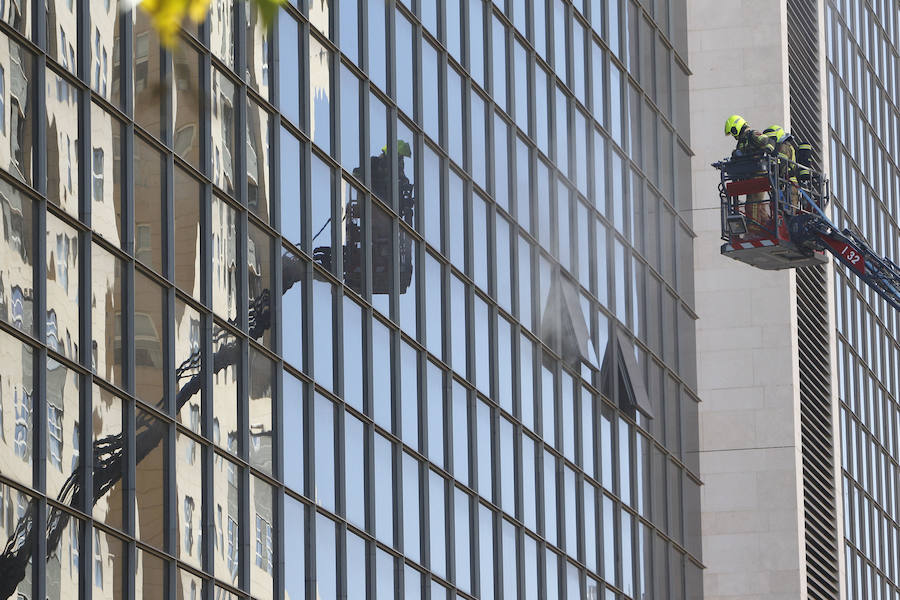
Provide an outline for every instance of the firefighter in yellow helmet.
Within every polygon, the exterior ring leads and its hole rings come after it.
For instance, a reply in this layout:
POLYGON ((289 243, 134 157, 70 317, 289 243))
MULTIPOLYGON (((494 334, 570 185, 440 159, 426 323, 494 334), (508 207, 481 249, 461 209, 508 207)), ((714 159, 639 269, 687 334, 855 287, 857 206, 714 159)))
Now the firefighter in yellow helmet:
POLYGON ((726 119, 725 126, 725 134, 730 135, 736 139, 737 143, 735 150, 732 154, 733 157, 750 155, 763 152, 773 153, 775 149, 768 136, 750 128, 745 119, 739 115, 732 115, 726 119))
MULTIPOLYGON (((725 134, 734 137, 737 142, 736 149, 731 153, 733 158, 765 153, 773 154, 775 147, 768 136, 750 128, 745 119, 739 115, 731 115, 725 121, 725 134)), ((762 228, 769 228, 772 218, 768 194, 764 192, 747 194, 745 213, 754 223, 750 223, 747 236, 758 237, 764 233, 762 228)))

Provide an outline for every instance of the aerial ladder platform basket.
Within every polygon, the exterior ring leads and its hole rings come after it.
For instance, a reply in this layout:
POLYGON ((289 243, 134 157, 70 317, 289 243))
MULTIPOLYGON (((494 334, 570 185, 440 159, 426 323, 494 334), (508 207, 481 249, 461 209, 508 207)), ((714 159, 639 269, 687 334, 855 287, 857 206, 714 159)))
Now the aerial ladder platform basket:
POLYGON ((900 268, 888 258, 880 256, 873 251, 862 236, 847 229, 840 230, 825 214, 824 209, 829 200, 829 182, 823 174, 812 172, 801 181, 793 175, 807 169, 782 157, 761 154, 737 157, 713 163, 720 173, 719 189, 721 214, 722 255, 761 269, 778 270, 828 263, 828 252, 871 287, 895 309, 900 310, 900 268))

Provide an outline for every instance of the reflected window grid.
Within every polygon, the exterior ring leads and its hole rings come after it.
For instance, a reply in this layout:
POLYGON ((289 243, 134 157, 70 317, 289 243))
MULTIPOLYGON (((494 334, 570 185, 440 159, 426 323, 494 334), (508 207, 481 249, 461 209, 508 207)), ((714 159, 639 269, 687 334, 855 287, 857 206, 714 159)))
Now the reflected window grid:
MULTIPOLYGON (((512 365, 505 384, 496 382, 498 372, 494 332, 499 317, 512 323, 512 340, 518 340, 520 334, 535 344, 535 357, 558 354, 542 342, 540 323, 529 317, 523 325, 512 316, 513 304, 518 307, 527 296, 529 310, 534 306, 534 313, 543 313, 542 296, 537 286, 546 284, 534 271, 527 289, 519 289, 518 297, 508 301, 508 306, 498 306, 496 301, 504 296, 507 280, 521 285, 522 279, 509 275, 523 259, 520 252, 513 252, 505 271, 498 271, 499 263, 481 263, 488 250, 495 247, 494 219, 504 219, 512 225, 513 241, 519 237, 536 250, 544 248, 549 251, 549 242, 534 240, 529 222, 520 229, 519 223, 508 211, 508 203, 495 203, 495 197, 473 196, 473 189, 485 189, 485 181, 496 182, 499 174, 505 175, 510 165, 486 160, 486 146, 477 146, 468 90, 483 87, 481 68, 473 64, 472 55, 464 60, 462 53, 476 42, 482 43, 478 35, 470 35, 473 19, 485 19, 488 30, 492 21, 494 32, 502 31, 504 43, 508 39, 517 65, 521 54, 528 63, 550 71, 549 90, 557 89, 556 95, 547 96, 550 105, 543 117, 534 117, 535 106, 524 109, 516 102, 515 120, 503 113, 508 107, 504 96, 497 96, 497 89, 509 90, 511 94, 522 84, 518 68, 503 69, 509 81, 494 81, 495 98, 486 97, 487 108, 510 129, 518 126, 517 140, 523 140, 531 154, 546 162, 548 150, 532 137, 537 134, 529 124, 535 121, 540 131, 541 119, 549 119, 550 113, 558 116, 547 125, 559 135, 561 124, 559 115, 583 109, 585 88, 608 93, 602 83, 582 81, 578 60, 563 35, 556 38, 557 44, 554 48, 545 47, 547 30, 567 30, 562 19, 574 20, 576 37, 583 28, 593 43, 605 49, 609 44, 615 44, 611 54, 618 55, 619 38, 632 35, 627 24, 612 38, 597 33, 599 20, 593 24, 594 32, 583 17, 566 4, 547 2, 547 11, 522 20, 516 8, 509 8, 515 17, 512 23, 497 8, 476 0, 452 15, 442 6, 429 25, 429 16, 412 14, 405 5, 397 5, 397 15, 382 15, 380 2, 372 1, 364 9, 368 11, 368 48, 354 43, 354 32, 359 30, 341 11, 339 23, 332 23, 327 13, 310 9, 309 18, 314 28, 326 36, 340 28, 340 49, 328 40, 316 40, 320 52, 330 53, 335 58, 331 68, 336 71, 339 61, 342 74, 347 67, 360 83, 361 90, 370 92, 360 94, 357 102, 358 112, 346 111, 328 100, 329 91, 317 91, 316 94, 297 93, 298 113, 311 110, 312 100, 324 96, 323 121, 320 121, 317 108, 315 122, 328 124, 323 128, 328 137, 311 134, 307 136, 292 124, 282 122, 282 127, 301 140, 300 156, 296 165, 301 181, 307 180, 311 143, 324 153, 322 160, 335 174, 333 180, 342 181, 345 177, 364 189, 362 207, 364 217, 378 210, 387 214, 393 231, 402 231, 400 242, 393 242, 388 263, 382 265, 377 250, 348 259, 346 248, 347 234, 342 230, 346 217, 330 199, 327 219, 333 219, 331 249, 336 256, 330 268, 301 251, 297 256, 274 252, 281 238, 268 226, 270 211, 260 204, 273 200, 264 187, 268 180, 260 164, 276 154, 278 146, 284 152, 285 144, 272 145, 267 118, 250 119, 246 133, 234 128, 233 108, 247 90, 260 104, 260 110, 274 113, 276 127, 280 116, 266 101, 265 84, 270 69, 265 51, 257 59, 252 81, 248 78, 249 87, 217 72, 210 74, 214 95, 208 105, 191 105, 190 90, 176 77, 173 91, 175 121, 171 115, 153 115, 145 107, 134 112, 147 132, 167 141, 160 162, 165 175, 172 176, 174 155, 179 169, 183 168, 187 176, 196 178, 202 201, 198 211, 181 214, 181 222, 188 226, 182 229, 177 219, 174 228, 162 218, 173 204, 171 189, 163 189, 156 195, 162 215, 126 225, 119 235, 124 248, 134 248, 134 255, 121 254, 115 247, 95 245, 96 251, 84 260, 103 257, 104 263, 115 264, 117 269, 121 261, 124 270, 123 275, 109 279, 107 291, 97 304, 97 281, 92 282, 90 309, 98 310, 98 306, 114 307, 126 286, 139 274, 160 288, 159 318, 148 312, 148 318, 138 318, 137 314, 125 314, 124 307, 112 311, 115 329, 111 325, 105 342, 101 338, 98 349, 92 348, 92 360, 96 363, 104 348, 107 355, 114 355, 114 365, 142 361, 142 365, 165 379, 170 377, 184 377, 175 389, 191 389, 192 378, 204 373, 200 386, 208 391, 212 385, 212 398, 222 385, 231 398, 239 398, 235 414, 226 417, 215 410, 195 412, 186 401, 186 411, 180 411, 184 395, 167 398, 169 385, 161 387, 158 394, 141 394, 148 405, 159 405, 164 411, 175 410, 180 420, 176 425, 167 425, 175 415, 154 415, 141 419, 149 432, 174 427, 179 433, 192 433, 178 438, 175 455, 165 454, 161 469, 177 469, 179 464, 193 465, 201 463, 199 456, 212 457, 208 470, 215 474, 213 490, 199 490, 183 496, 177 491, 178 503, 160 512, 160 523, 177 516, 184 521, 177 529, 181 537, 180 550, 191 555, 196 551, 196 545, 203 544, 216 557, 218 579, 233 586, 238 585, 237 571, 248 568, 252 575, 252 593, 266 597, 270 590, 260 587, 254 570, 271 575, 278 558, 272 556, 273 548, 280 547, 271 536, 284 535, 274 521, 272 500, 260 499, 260 489, 268 488, 271 475, 277 482, 285 474, 286 457, 280 456, 281 443, 266 454, 263 448, 288 432, 274 432, 271 415, 277 414, 282 400, 279 394, 282 388, 276 383, 265 389, 252 382, 256 372, 269 374, 277 382, 279 377, 287 379, 288 373, 304 386, 316 386, 315 403, 307 399, 306 391, 293 401, 301 403, 297 422, 309 441, 294 452, 306 452, 311 448, 316 462, 307 462, 306 480, 315 480, 311 489, 296 485, 297 498, 306 507, 301 512, 312 511, 312 503, 318 499, 327 512, 342 520, 351 492, 349 479, 345 485, 337 483, 347 468, 342 461, 343 452, 336 452, 335 448, 344 447, 347 431, 336 416, 352 413, 365 427, 378 427, 374 449, 368 449, 376 455, 376 471, 389 479, 398 479, 390 488, 399 488, 399 479, 405 484, 402 486, 413 515, 406 515, 404 499, 403 519, 422 519, 418 524, 430 533, 430 540, 424 543, 431 555, 427 568, 433 570, 449 587, 475 593, 466 575, 475 566, 464 552, 467 544, 475 545, 464 525, 468 518, 494 522, 491 543, 480 537, 477 543, 486 556, 496 555, 504 558, 491 566, 479 566, 483 577, 489 572, 505 579, 511 575, 505 559, 518 554, 517 547, 529 548, 529 535, 546 539, 575 560, 581 561, 577 544, 573 545, 569 521, 576 515, 575 489, 570 489, 569 473, 578 472, 575 480, 579 489, 587 483, 610 494, 616 494, 613 505, 616 514, 611 522, 624 531, 626 522, 630 531, 638 520, 631 498, 618 496, 622 488, 623 469, 618 465, 629 464, 632 459, 619 454, 624 445, 581 440, 581 447, 595 447, 601 453, 600 463, 605 464, 602 448, 610 451, 609 464, 618 470, 616 489, 607 488, 589 471, 593 461, 567 445, 574 440, 550 438, 543 444, 539 472, 549 469, 549 465, 566 465, 553 489, 546 487, 551 480, 546 471, 541 479, 545 483, 538 506, 536 523, 558 522, 557 534, 541 534, 530 527, 530 535, 522 527, 500 517, 505 510, 509 517, 518 518, 524 492, 521 487, 522 477, 517 474, 523 466, 519 445, 493 442, 494 436, 504 436, 489 422, 502 414, 516 437, 523 435, 522 427, 536 429, 534 423, 522 425, 526 412, 521 408, 522 386, 528 384, 521 377, 519 364, 512 365), (387 328, 389 339, 400 339, 403 348, 407 347, 426 358, 430 368, 423 371, 410 392, 421 397, 433 372, 454 385, 454 392, 442 394, 444 398, 456 398, 456 388, 477 403, 468 405, 468 412, 456 403, 451 411, 444 411, 435 429, 427 415, 404 407, 397 431, 392 431, 394 415, 401 410, 401 395, 393 390, 406 386, 402 379, 403 367, 400 368, 401 381, 387 384, 387 389, 369 371, 378 364, 373 355, 379 350, 361 342, 372 334, 370 326, 359 329, 362 364, 348 363, 346 358, 337 358, 337 348, 348 345, 346 336, 336 331, 347 327, 346 317, 339 316, 341 304, 331 299, 328 321, 323 328, 316 315, 300 313, 291 319, 284 318, 285 312, 276 313, 288 296, 256 302, 272 289, 295 289, 302 295, 291 302, 322 302, 316 291, 327 285, 329 299, 338 297, 344 285, 349 285, 345 276, 334 281, 328 271, 336 275, 359 259, 371 268, 361 297, 354 295, 356 302, 362 302, 364 315, 377 310, 383 319, 377 322, 387 328), (440 242, 421 238, 412 215, 429 200, 414 197, 415 203, 404 213, 402 186, 391 184, 388 188, 380 187, 379 168, 391 174, 403 172, 405 160, 412 181, 423 181, 424 168, 421 161, 424 134, 442 145, 435 150, 449 170, 450 162, 463 169, 464 207, 461 214, 441 211, 438 220, 440 237, 451 242, 442 248, 440 242), (383 19, 404 19, 411 24, 414 50, 427 45, 434 50, 435 66, 446 65, 449 71, 436 70, 438 85, 426 89, 427 81, 416 72, 411 83, 401 81, 389 85, 391 62, 400 49, 395 50, 390 40, 385 54, 385 45, 374 44, 373 27, 377 28, 383 19), (397 305, 398 298, 406 295, 404 288, 404 236, 415 243, 415 257, 426 255, 438 268, 440 287, 453 292, 454 301, 434 304, 429 300, 427 268, 412 267, 416 275, 425 275, 425 286, 410 288, 415 297, 412 302, 419 315, 419 327, 404 326, 401 331, 397 305), (213 502, 208 520, 215 523, 215 534, 210 541, 195 538, 192 524, 206 508, 201 498, 208 492, 217 498, 222 490, 226 507, 213 502), (405 132, 393 139, 389 133, 395 129, 394 103, 383 92, 390 92, 392 98, 422 107, 423 115, 412 115, 420 120, 415 125, 404 121, 405 132), (362 395, 369 406, 375 406, 373 414, 343 404, 343 394, 348 389, 347 377, 354 372, 362 374, 362 395), (407 477, 414 477, 405 467, 407 452, 419 457, 420 448, 428 448, 429 461, 422 462, 419 484, 406 489, 407 477), (364 144, 360 140, 358 153, 371 155, 371 159, 345 153, 345 135, 354 129, 369 133, 367 153, 362 151, 364 144), (281 376, 279 355, 288 344, 288 339, 299 340, 296 365, 287 366, 288 372, 281 376), (385 272, 391 273, 391 294, 394 299, 384 304, 378 290, 378 282, 374 279, 385 272), (333 419, 330 437, 318 425, 320 402, 328 402, 333 419), (502 507, 496 504, 488 483, 508 475, 514 476, 510 484, 503 484, 502 507), (158 346, 160 349, 176 344, 174 356, 186 356, 175 365, 155 358, 158 346), (221 199, 205 208, 214 185, 226 194, 236 194, 241 206, 221 199), (496 403, 480 394, 493 395, 500 385, 511 386, 509 394, 516 402, 496 403), (213 140, 199 140, 200 127, 192 131, 191 124, 198 124, 201 118, 210 120, 213 140), (461 250, 453 241, 457 234, 465 231, 467 240, 470 232, 478 235, 474 245, 467 241, 461 250), (386 122, 378 122, 372 116, 373 104, 385 102, 386 122), (394 402, 385 416, 379 413, 387 395, 393 395, 394 402), (422 326, 422 322, 430 323, 434 311, 440 315, 437 332, 431 332, 431 325, 422 326), (241 555, 239 539, 245 537, 251 541, 247 556, 241 555), (400 455, 393 449, 406 447, 402 452, 404 467, 385 457, 400 455), (209 155, 209 165, 199 165, 199 154, 205 148, 209 155), (497 473, 494 466, 510 460, 508 473, 497 473), (463 453, 464 440, 473 439, 472 456, 463 453), (544 60, 552 50, 557 70, 553 71, 544 60), (247 165, 247 179, 236 177, 238 165, 247 165), (120 341, 126 331, 136 336, 130 346, 120 341), (253 206, 240 197, 255 188, 253 206), (217 368, 216 359, 235 361, 231 367, 217 368), (253 231, 257 240, 266 239, 265 244, 249 243, 248 232, 253 231), (331 445, 331 454, 317 446, 319 438, 331 445), (270 260, 281 260, 281 268, 267 271, 270 260), (249 511, 250 523, 239 523, 237 516, 249 511), (219 328, 212 327, 213 312, 222 322, 219 328), (238 289, 250 280, 249 296, 238 289), (135 258, 155 273, 145 272, 142 266, 135 267, 135 258), (248 316, 241 315, 241 308, 248 306, 252 312, 248 316), (214 444, 231 454, 227 455, 212 450, 214 444), (319 337, 330 339, 320 351, 319 337), (402 100, 408 98, 405 84, 412 89, 412 100, 402 100), (250 373, 247 384, 238 383, 241 377, 250 373), (297 263, 304 264, 303 274, 297 275, 297 263), (191 309, 180 312, 178 307, 186 303, 191 309), (256 346, 254 339, 261 339, 266 347, 256 346), (248 431, 240 431, 241 422, 248 424, 248 431), (477 465, 477 471, 469 473, 468 465, 477 465), (568 85, 571 84, 577 97, 571 97, 568 85), (213 372, 204 373, 204 368, 195 365, 196 361, 213 372), (437 39, 438 23, 441 23, 441 39, 437 39), (404 420, 408 417, 416 424, 407 426, 404 420), (219 339, 221 333, 230 332, 230 337, 219 339), (332 158, 340 153, 342 165, 332 158), (432 103, 427 94, 438 93, 432 103), (178 323, 180 313, 188 323, 178 323), (419 27, 420 16, 425 23, 425 29, 419 27), (259 246, 267 248, 264 259, 259 246), (238 359, 225 358, 235 352, 238 359), (201 232, 211 231, 207 240, 201 232), (468 331, 463 337, 458 337, 459 331, 468 331), (433 517, 427 528, 424 520, 433 517), (582 475, 582 466, 590 472, 582 475), (174 326, 164 324, 174 319, 174 326), (270 342, 263 335, 273 335, 270 342), (261 360, 268 366, 257 366, 261 360), (246 143, 238 143, 243 135, 246 143), (391 85, 397 86, 395 90, 388 90, 391 85), (357 121, 344 120, 353 116, 357 121), (203 352, 211 353, 202 359, 203 352), (248 208, 255 216, 248 216, 248 208), (452 362, 452 369, 444 361, 452 362), (484 364, 492 365, 484 371, 484 364), (444 538, 452 535, 452 542, 444 538), (463 21, 470 19, 469 27, 463 21), (559 66, 569 64, 561 71, 559 66), (474 503, 469 505, 470 494, 474 503), (427 111, 435 109, 433 116, 427 111)), ((74 158, 62 163, 53 173, 59 172, 59 190, 67 189, 69 168, 74 169, 76 180, 79 169, 90 168, 95 194, 90 198, 102 205, 100 198, 106 195, 104 183, 113 188, 116 184, 111 176, 108 178, 100 176, 106 170, 105 164, 122 160, 115 156, 115 151, 77 150, 74 158)), ((285 213, 284 172, 283 171, 280 219, 271 219, 287 237, 292 226, 312 232, 304 234, 310 240, 321 225, 316 222, 304 223, 308 215, 316 215, 314 208, 319 204, 308 185, 305 189, 297 184, 297 197, 290 200, 300 207, 297 213, 285 213), (285 215, 296 214, 297 224, 286 222, 285 215)), ((131 43, 135 48, 136 63, 131 81, 124 84, 146 92, 151 82, 153 69, 159 68, 156 43, 136 26, 131 43)), ((70 427, 67 433, 66 410, 61 417, 57 409, 48 418, 51 469, 66 461, 66 452, 75 451, 66 442, 80 438, 70 427)), ((394 515, 376 513, 376 522, 363 539, 378 540, 419 563, 419 550, 403 546, 409 545, 392 533, 396 526, 394 515)), ((232 46, 245 36, 235 36, 233 32, 214 33, 220 39, 203 41, 211 50, 200 50, 197 63, 193 58, 183 66, 175 65, 175 73, 204 64, 202 53, 211 52, 230 69, 235 67, 232 46)), ((95 596, 103 597, 118 579, 115 559, 88 560, 85 556, 80 563, 94 582, 95 596)), ((92 48, 92 69, 88 82, 66 83, 73 87, 90 85, 105 97, 110 78, 115 79, 117 59, 112 59, 113 67, 109 77, 106 76, 102 37, 100 51, 92 48)), ((344 544, 334 538, 343 534, 334 522, 320 514, 310 520, 302 517, 315 531, 317 550, 328 551, 344 544)), ((583 181, 581 166, 562 169, 578 177, 567 182, 574 199, 577 193, 579 214, 583 205, 592 208, 599 205, 593 191, 590 200, 582 196, 585 189, 599 189, 599 183, 583 181)), ((103 229, 96 213, 92 225, 116 246, 119 244, 116 232, 121 222, 120 212, 110 203, 110 212, 102 217, 107 229, 103 229)), ((576 273, 584 284, 583 292, 593 309, 607 315, 605 300, 591 292, 587 283, 596 273, 576 273)), ((560 406, 555 398, 558 385, 550 392, 555 399, 540 399, 541 395, 534 399, 542 403, 528 409, 533 419, 558 418, 555 412, 548 412, 548 401, 560 406)), ((143 583, 138 585, 147 593, 152 591, 152 582, 147 573, 158 572, 157 563, 163 564, 149 553, 138 553, 146 566, 143 583)), ((328 568, 316 560, 322 587, 319 592, 338 589, 345 584, 336 580, 337 573, 328 574, 328 568)), ((594 243, 593 228, 583 235, 591 241, 585 246, 579 245, 577 262, 564 256, 564 268, 575 268, 576 263, 581 270, 583 249, 594 243)), ((231 2, 223 13, 217 5, 213 7, 214 21, 220 25, 209 30, 217 32, 227 26, 231 2)), ((97 368, 98 375, 114 386, 124 386, 122 375, 111 375, 115 370, 97 368)), ((377 486, 373 496, 364 501, 389 504, 391 491, 377 486)), ((143 525, 136 533, 151 544, 164 544, 146 530, 149 517, 141 518, 143 525)), ((456 192, 444 183, 436 207, 452 201, 456 192)), ((363 239, 378 239, 376 220, 363 224, 363 239)), ((292 8, 282 12, 288 15, 280 17, 280 23, 286 18, 305 25, 306 17, 292 8)), ((69 62, 75 62, 70 52, 65 58, 51 56, 50 61, 58 61, 58 67, 70 69, 69 62)), ((51 331, 59 338, 59 318, 52 328, 50 318, 44 328, 49 346, 51 331)), ((681 533, 666 530, 662 522, 648 522, 650 529, 681 537, 681 533)), ((577 395, 571 408, 567 396, 562 410, 576 413, 581 409, 577 395)), ((626 137, 629 130, 621 125, 612 125, 613 143, 616 142, 615 131, 626 137)), ((556 372, 581 381, 581 373, 570 372, 562 366, 556 372)), ((608 137, 604 119, 595 117, 601 137, 608 137)), ((602 147, 591 143, 584 144, 585 157, 602 147)), ((95 548, 114 548, 114 542, 98 542, 95 535, 95 548)), ((632 594, 633 589, 617 581, 616 577, 608 577, 608 581, 622 585, 621 590, 632 594)), ((178 584, 191 589, 198 583, 188 577, 178 584)), ((120 52, 117 37, 108 54, 116 57, 120 52)), ((139 465, 139 472, 154 473, 155 465, 139 465)), ((672 461, 670 475, 682 472, 682 466, 672 461)), ((551 575, 539 576, 549 593, 551 575)), ((619 142, 623 147, 637 144, 637 141, 623 138, 619 142)), ((528 201, 537 207, 547 198, 533 197, 528 201)), ((518 342, 508 351, 511 359, 518 355, 518 342)), ((121 390, 126 403, 134 403, 128 390, 121 390)), ((595 219, 605 222, 605 211, 592 213, 595 219)), ((104 6, 102 0, 93 0, 92 11, 104 6)), ((591 388, 596 384, 592 376, 583 381, 591 388)), ((556 163, 551 163, 551 181, 555 180, 556 163)), ((95 340, 100 321, 92 320, 95 340)), ((37 265, 33 267, 39 274, 50 266, 37 265)), ((484 582, 482 597, 492 597, 484 582)), ((50 239, 36 242, 46 244, 49 257, 50 239)), ((658 202, 674 204, 670 198, 661 198, 658 202)), ((25 306, 25 293, 18 298, 20 305, 25 306)), ((595 394, 596 407, 605 401, 595 394)), ((344 99, 343 78, 340 78, 341 98, 344 99)), ((300 238, 288 241, 300 248, 300 238)), ((77 291, 79 298, 89 295, 87 291, 77 291)), ((594 332, 595 341, 607 335, 594 332)), ((57 10, 69 10, 62 1, 57 10)), ((291 81, 278 73, 279 81, 291 81)), ((140 461, 152 460, 152 452, 140 461)), ((59 273, 59 261, 54 262, 54 269, 59 273)), ((285 37, 290 40, 287 28, 278 28, 285 31, 285 37)), ((673 371, 678 366, 664 362, 673 371)), ((513 570, 522 567, 513 560, 513 570)), ((116 557, 116 553, 108 549, 108 556, 116 557)), ((578 146, 577 158, 581 158, 581 145, 578 146)), ((633 294, 631 286, 622 293, 633 294)), ((406 574, 407 585, 414 578, 406 574)), ((394 357, 393 365, 404 359, 394 357)), ((535 373, 540 373, 540 367, 533 365, 535 373)), ((116 26, 103 31, 119 31, 116 26)), ((594 170, 592 178, 602 177, 594 170)), ((561 218, 562 213, 551 217, 554 220, 561 218)), ((617 23, 618 16, 607 16, 617 23)), ((276 36, 276 45, 284 41, 276 36)), ((165 491, 161 486, 153 494, 165 491)), ((1 400, 6 403, 6 389, 1 400)), ((116 505, 114 488, 112 506, 116 505)), ((493 43, 496 58, 498 45, 493 43)), ((303 557, 298 564, 304 569, 303 557)), ((678 225, 677 219, 672 221, 673 227, 678 225)), ((627 68, 615 67, 627 73, 627 68)), ((542 559, 549 566, 550 559, 542 559)), ((628 570, 635 568, 628 562, 628 570)))

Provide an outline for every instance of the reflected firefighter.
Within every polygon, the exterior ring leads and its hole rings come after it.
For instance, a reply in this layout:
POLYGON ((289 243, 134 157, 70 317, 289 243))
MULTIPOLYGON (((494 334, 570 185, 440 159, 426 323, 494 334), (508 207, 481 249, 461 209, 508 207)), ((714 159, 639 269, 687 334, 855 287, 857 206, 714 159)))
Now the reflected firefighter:
MULTIPOLYGON (((345 236, 342 252, 344 280, 349 287, 358 291, 362 291, 363 269, 365 264, 364 245, 364 206, 360 192, 352 188, 343 209, 342 219, 345 236)), ((372 294, 389 294, 393 286, 392 280, 394 243, 393 220, 383 211, 372 206, 371 215, 371 230, 372 294)), ((415 226, 415 206, 414 187, 405 173, 404 159, 412 156, 410 145, 402 140, 398 140, 396 150, 398 160, 397 173, 398 212, 401 220, 411 227, 415 226)), ((392 165, 388 147, 383 146, 380 154, 370 157, 369 164, 373 194, 382 199, 392 198, 392 165)), ((401 226, 397 238, 399 242, 399 280, 396 285, 400 294, 405 293, 411 284, 413 270, 412 241, 401 226)), ((334 271, 333 250, 330 246, 319 246, 314 249, 313 256, 315 261, 326 270, 334 271)), ((355 168, 353 174, 363 180, 362 168, 355 168)))

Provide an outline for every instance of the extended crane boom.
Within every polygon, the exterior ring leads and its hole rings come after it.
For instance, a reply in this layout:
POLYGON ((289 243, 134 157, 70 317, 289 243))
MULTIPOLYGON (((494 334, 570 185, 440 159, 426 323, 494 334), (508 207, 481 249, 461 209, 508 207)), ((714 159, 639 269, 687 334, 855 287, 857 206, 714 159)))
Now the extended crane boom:
POLYGON ((722 254, 756 267, 771 270, 800 267, 827 262, 826 252, 831 254, 873 289, 895 309, 900 310, 900 268, 888 258, 878 256, 863 238, 847 229, 841 230, 828 218, 823 209, 829 199, 828 180, 819 173, 801 182, 791 175, 797 171, 796 164, 779 157, 763 155, 722 160, 712 165, 721 173, 720 192, 723 242, 722 254))

